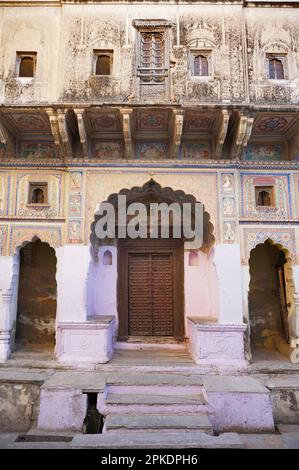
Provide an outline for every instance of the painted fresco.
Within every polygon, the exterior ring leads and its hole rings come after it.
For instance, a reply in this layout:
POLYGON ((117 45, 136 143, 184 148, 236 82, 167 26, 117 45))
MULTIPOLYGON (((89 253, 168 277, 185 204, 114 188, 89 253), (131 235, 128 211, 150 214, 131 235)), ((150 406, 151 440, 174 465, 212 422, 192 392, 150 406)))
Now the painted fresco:
POLYGON ((208 144, 204 143, 190 143, 185 142, 181 144, 180 154, 180 158, 185 159, 203 159, 210 158, 210 152, 208 144))
POLYGON ((49 159, 58 157, 57 150, 55 144, 51 142, 21 142, 20 149, 20 157, 28 159, 37 158, 42 158, 49 159))
POLYGON ((254 161, 269 161, 273 160, 277 161, 283 159, 283 148, 282 144, 249 144, 246 149, 245 154, 245 160, 254 161))
POLYGON ((118 159, 123 157, 123 146, 122 142, 108 141, 94 141, 93 145, 93 149, 92 156, 96 158, 105 159, 118 159))
POLYGON ((136 144, 136 158, 143 160, 158 160, 167 159, 168 149, 167 143, 161 142, 141 142, 136 144))

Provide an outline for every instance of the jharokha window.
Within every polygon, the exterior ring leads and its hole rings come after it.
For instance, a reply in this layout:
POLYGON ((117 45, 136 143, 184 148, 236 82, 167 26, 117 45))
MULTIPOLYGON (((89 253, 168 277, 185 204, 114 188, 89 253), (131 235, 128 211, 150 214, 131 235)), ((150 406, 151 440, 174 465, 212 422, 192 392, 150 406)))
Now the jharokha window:
POLYGON ((48 202, 48 187, 47 183, 30 183, 29 186, 29 204, 47 204, 48 202))
POLYGON ((111 50, 100 50, 102 51, 97 50, 99 51, 94 51, 94 74, 97 75, 107 76, 112 74, 113 56, 113 51, 111 50))
POLYGON ((193 75, 196 76, 208 76, 209 74, 209 65, 207 56, 199 54, 197 56, 195 53, 193 61, 193 75))
POLYGON ((255 187, 256 205, 258 207, 263 207, 267 206, 271 207, 275 206, 274 199, 274 189, 271 185, 266 187, 255 187))
POLYGON ((272 55, 268 55, 267 57, 268 69, 268 78, 271 79, 285 79, 285 66, 286 58, 285 56, 277 57, 272 55))
POLYGON ((165 81, 165 39, 164 32, 141 32, 141 49, 140 74, 141 82, 146 83, 160 83, 165 81))
POLYGON ((17 71, 17 76, 27 78, 32 78, 35 76, 36 62, 36 52, 17 52, 17 65, 16 63, 17 68, 16 73, 17 71))

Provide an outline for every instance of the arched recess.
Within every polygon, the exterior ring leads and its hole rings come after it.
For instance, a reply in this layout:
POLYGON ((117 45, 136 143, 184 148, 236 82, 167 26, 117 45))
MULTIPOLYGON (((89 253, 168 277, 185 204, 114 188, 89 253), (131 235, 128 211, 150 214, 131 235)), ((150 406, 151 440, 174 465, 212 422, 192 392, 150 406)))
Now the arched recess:
POLYGON ((292 257, 289 251, 280 244, 268 238, 262 243, 257 244, 250 252, 249 265, 250 278, 248 298, 249 316, 249 329, 251 353, 257 348, 272 349, 276 349, 286 355, 290 355, 290 344, 292 333, 290 329, 290 320, 294 314, 295 310, 294 296, 295 292, 292 267, 293 263, 292 257))
POLYGON ((17 249, 17 253, 19 265, 19 275, 16 308, 16 315, 14 328, 15 346, 18 349, 24 347, 47 350, 53 352, 55 345, 57 294, 56 272, 57 262, 55 251, 49 244, 40 240, 37 236, 33 236, 32 240, 24 242, 17 249))
MULTIPOLYGON (((184 203, 191 203, 191 217, 192 223, 194 223, 195 213, 195 203, 198 202, 194 196, 186 193, 181 190, 174 190, 169 187, 163 187, 153 179, 151 179, 141 187, 133 187, 130 189, 125 188, 120 190, 119 193, 115 193, 109 196, 106 202, 110 203, 115 208, 116 230, 117 233, 118 209, 118 196, 122 195, 126 196, 126 204, 127 208, 131 203, 137 203, 139 202, 145 204, 149 212, 150 203, 168 203, 166 204, 178 203, 181 208, 184 203)), ((214 228, 210 220, 210 216, 203 206, 203 241, 201 250, 208 253, 215 241, 215 238, 213 234, 214 228)), ((116 244, 116 240, 112 239, 103 241, 98 238, 95 232, 96 225, 101 216, 97 213, 95 213, 94 220, 91 226, 90 242, 93 249, 93 255, 95 260, 98 261, 98 251, 100 246, 109 242, 112 244, 116 244)))
MULTIPOLYGON (((102 240, 97 237, 96 230, 96 225, 101 216, 97 212, 91 227, 91 234, 90 238, 94 261, 100 271, 99 252, 105 250, 107 245, 112 246, 117 250, 118 260, 116 273, 118 286, 117 291, 117 308, 119 324, 118 336, 119 340, 126 340, 130 337, 140 336, 157 337, 173 337, 181 340, 185 335, 184 298, 184 280, 187 276, 184 272, 184 238, 176 239, 171 236, 168 240, 160 237, 156 239, 150 238, 149 223, 147 226, 147 239, 118 239, 116 234, 115 239, 102 240), (141 304, 137 302, 138 292, 142 292, 141 304), (150 313, 142 315, 149 304, 150 313), (160 321, 162 316, 162 309, 165 322, 160 321)), ((147 207, 148 223, 151 203, 165 203, 169 205, 177 202, 181 208, 184 203, 191 203, 191 219, 194 223, 196 198, 180 190, 176 191, 169 187, 163 187, 152 179, 140 187, 134 187, 130 189, 121 189, 119 193, 112 194, 107 200, 115 209, 115 232, 118 233, 118 195, 125 195, 127 208, 131 203, 142 203, 147 207)), ((213 233, 214 228, 210 220, 210 216, 203 207, 203 242, 200 250, 206 254, 210 252, 215 240, 213 233)), ((102 276, 104 280, 108 273, 102 276)), ((101 296, 109 294, 102 292, 101 296)), ((98 314, 94 310, 92 314, 98 314)))

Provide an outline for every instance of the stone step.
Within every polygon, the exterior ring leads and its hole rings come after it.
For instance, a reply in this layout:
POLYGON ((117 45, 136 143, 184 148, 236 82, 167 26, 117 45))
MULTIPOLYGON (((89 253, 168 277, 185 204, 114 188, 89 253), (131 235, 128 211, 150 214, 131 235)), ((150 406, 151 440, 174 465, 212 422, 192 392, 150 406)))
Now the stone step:
POLYGON ((120 449, 158 449, 173 448, 177 449, 194 448, 209 448, 213 449, 218 448, 245 448, 240 436, 235 433, 225 433, 219 436, 212 436, 201 431, 185 432, 159 432, 151 433, 138 431, 136 432, 109 432, 97 435, 89 435, 77 434, 69 446, 75 448, 120 449))
POLYGON ((150 386, 155 385, 164 386, 168 385, 176 387, 177 386, 203 386, 203 377, 199 375, 189 374, 168 373, 154 374, 138 373, 140 374, 117 374, 109 375, 106 381, 107 385, 113 386, 134 385, 134 386, 139 385, 150 386))
POLYGON ((204 394, 203 381, 202 377, 198 375, 194 376, 187 374, 144 374, 119 374, 108 376, 106 383, 108 388, 108 393, 130 394, 133 391, 138 394, 148 394, 157 395, 166 394, 164 395, 180 394, 184 395, 189 394, 196 394, 200 393, 204 394))
POLYGON ((209 434, 213 434, 212 426, 206 413, 188 414, 135 414, 121 414, 113 415, 111 414, 106 417, 103 432, 117 432, 128 431, 130 432, 139 430, 143 432, 150 431, 179 432, 180 430, 185 432, 200 431, 205 432, 209 434))
POLYGON ((126 394, 120 394, 110 393, 103 403, 99 407, 100 412, 104 415, 107 415, 111 413, 120 414, 131 412, 138 413, 171 413, 175 412, 188 413, 193 413, 205 411, 206 403, 204 396, 200 393, 192 395, 180 395, 176 394, 172 395, 162 394, 161 395, 155 394, 138 394, 134 393, 126 394))

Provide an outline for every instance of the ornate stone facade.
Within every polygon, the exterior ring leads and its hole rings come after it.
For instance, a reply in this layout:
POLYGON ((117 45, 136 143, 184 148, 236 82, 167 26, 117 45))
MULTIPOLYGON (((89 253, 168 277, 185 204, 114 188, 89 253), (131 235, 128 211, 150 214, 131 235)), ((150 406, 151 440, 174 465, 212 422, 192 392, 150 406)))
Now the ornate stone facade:
MULTIPOLYGON (((95 342, 103 336, 110 349, 95 350, 95 362, 110 359, 118 326, 117 295, 117 262, 108 267, 93 261, 90 251, 91 224, 101 203, 123 188, 141 187, 152 178, 160 185, 191 194, 204 204, 214 228, 215 243, 208 253, 202 253, 197 271, 185 266, 185 290, 189 297, 184 314, 186 326, 185 336, 202 350, 198 342, 214 328, 196 328, 189 332, 187 317, 217 319, 221 337, 228 324, 235 326, 227 344, 217 349, 213 361, 223 352, 227 361, 235 333, 240 341, 244 321, 249 322, 248 297, 250 275, 248 266, 251 250, 269 239, 288 255, 294 292, 299 292, 299 100, 298 5, 291 1, 282 2, 274 8, 265 7, 262 1, 244 2, 175 2, 130 3, 88 2, 73 3, 55 0, 45 7, 29 5, 16 1, 3 4, 0 69, 0 290, 16 289, 18 254, 23 245, 38 238, 57 250, 57 357, 81 359, 75 344, 85 344, 90 334, 95 342), (146 33, 159 40, 165 49, 156 58, 161 67, 150 64, 150 75, 143 64, 146 33), (28 51, 36 56, 36 68, 32 77, 20 77, 18 70, 18 54, 28 51), (284 68, 284 79, 269 78, 269 60, 276 56, 284 68), (96 74, 95 61, 100 53, 110 58, 109 74, 96 74), (45 187, 45 200, 37 205, 28 198, 33 184, 45 187), (114 317, 102 336, 98 322, 86 323, 90 315, 114 317), (194 59, 198 54, 207 58, 206 75, 195 74, 194 59), (204 294, 198 299, 197 292, 201 285, 213 290, 215 299, 211 305, 204 294), (271 204, 259 204, 257 190, 271 193, 271 204)), ((9 308, 5 305, 12 345, 18 303, 12 298, 9 308)), ((288 311, 293 320, 298 304, 292 299, 288 311)), ((299 342, 293 328, 291 347, 298 348, 299 342)), ((9 352, 7 339, 0 357, 5 360, 9 352)), ((243 349, 238 348, 235 359, 243 363, 243 349)), ((92 346, 84 357, 92 360, 92 346)))

